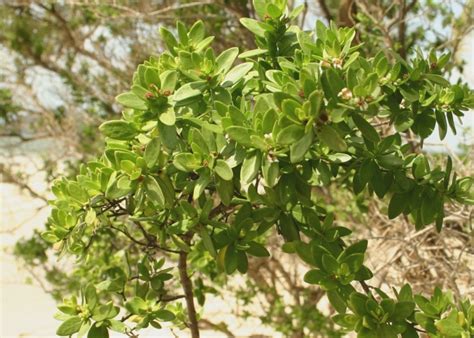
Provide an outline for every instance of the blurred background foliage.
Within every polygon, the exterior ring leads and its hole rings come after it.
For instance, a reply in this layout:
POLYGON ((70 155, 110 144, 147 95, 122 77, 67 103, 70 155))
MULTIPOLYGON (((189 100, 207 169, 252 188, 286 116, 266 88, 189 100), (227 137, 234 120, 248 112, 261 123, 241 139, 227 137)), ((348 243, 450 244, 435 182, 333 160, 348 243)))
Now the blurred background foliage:
MULTIPOLYGON (((239 22, 240 17, 256 17, 251 2, 245 0, 187 1, 95 1, 7 1, 0 5, 0 127, 0 137, 8 146, 3 155, 0 170, 4 182, 15 184, 46 205, 49 196, 31 186, 28 176, 16 163, 17 150, 37 141, 45 141, 54 144, 43 158, 41 169, 49 183, 60 173, 75 174, 76 164, 97 156, 104 144, 96 129, 102 121, 119 117, 120 108, 114 101, 115 95, 126 90, 136 66, 152 55, 161 53, 162 43, 158 37, 158 27, 163 26, 173 30, 177 19, 189 24, 199 19, 203 20, 209 33, 215 36, 213 46, 219 51, 234 46, 251 49, 254 43, 248 32, 239 22)), ((379 283, 389 282, 396 285, 408 280, 422 290, 432 290, 434 285, 444 285, 456 290, 456 294, 472 295, 472 268, 461 259, 461 255, 472 255, 471 209, 450 209, 444 236, 438 236, 429 228, 415 234, 404 220, 390 221, 379 212, 387 207, 383 202, 367 201, 363 197, 342 193, 335 181, 333 188, 320 192, 329 205, 334 205, 338 221, 358 230, 360 236, 373 239, 371 250, 385 253, 387 257, 375 263, 379 283)), ((379 49, 396 50, 403 58, 410 58, 417 48, 426 53, 433 48, 441 52, 450 51, 453 55, 450 67, 446 68, 453 81, 459 81, 465 67, 459 53, 466 41, 473 41, 472 35, 474 2, 469 0, 450 1, 420 0, 315 0, 311 1, 289 1, 290 7, 306 4, 298 24, 303 27, 313 27, 315 20, 333 21, 340 26, 354 26, 367 54, 379 49)), ((341 335, 326 318, 320 290, 302 285, 301 267, 283 254, 266 261, 251 261, 247 281, 244 285, 230 282, 214 275, 212 258, 205 256, 193 257, 193 268, 200 277, 195 290, 203 304, 206 294, 221 294, 224 290, 241 303, 240 316, 255 317, 256 308, 262 323, 287 336, 303 337, 305 331, 316 332, 325 337, 337 337, 341 335)), ((96 269, 97 261, 114 261, 108 254, 110 248, 124 246, 112 235, 109 241, 94 242, 94 258, 71 271, 67 262, 51 265, 54 250, 35 233, 17 243, 15 253, 46 291, 59 300, 94 277, 98 283, 117 278, 112 270, 105 273, 96 269)), ((458 170, 466 175, 472 174, 470 146, 463 145, 460 154, 453 154, 458 170)), ((232 336, 225 323, 221 323, 202 320, 201 325, 232 336)), ((129 260, 138 260, 138 248, 128 244, 129 260)), ((279 239, 275 237, 270 240, 277 246, 279 239)))

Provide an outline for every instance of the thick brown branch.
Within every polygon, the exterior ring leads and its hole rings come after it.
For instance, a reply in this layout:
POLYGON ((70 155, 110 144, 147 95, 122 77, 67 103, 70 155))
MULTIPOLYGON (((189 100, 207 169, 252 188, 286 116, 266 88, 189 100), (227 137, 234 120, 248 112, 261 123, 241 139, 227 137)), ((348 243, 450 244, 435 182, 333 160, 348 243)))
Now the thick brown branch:
POLYGON ((188 254, 185 252, 180 252, 178 266, 181 284, 182 285, 185 296, 189 321, 189 326, 191 333, 192 338, 199 338, 200 336, 197 316, 195 307, 194 303, 194 299, 192 283, 187 272, 187 258, 188 254))
POLYGON ((416 4, 417 2, 418 1, 414 0, 407 5, 405 0, 401 0, 401 5, 399 19, 399 27, 398 31, 399 35, 398 39, 401 47, 400 48, 399 52, 400 56, 404 59, 406 59, 407 55, 407 41, 406 34, 407 26, 406 28, 407 15, 416 4))
POLYGON ((354 3, 354 0, 343 0, 340 4, 338 14, 338 25, 346 27, 352 27, 355 25, 354 16, 356 11, 356 7, 354 3))

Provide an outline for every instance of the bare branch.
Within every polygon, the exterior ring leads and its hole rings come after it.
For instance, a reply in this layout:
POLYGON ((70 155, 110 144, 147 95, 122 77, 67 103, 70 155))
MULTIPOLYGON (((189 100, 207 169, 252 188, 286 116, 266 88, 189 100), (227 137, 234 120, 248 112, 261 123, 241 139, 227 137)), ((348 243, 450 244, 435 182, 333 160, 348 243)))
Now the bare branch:
POLYGON ((333 17, 329 10, 329 9, 327 5, 326 0, 318 0, 318 5, 327 21, 329 22, 333 20, 333 17))

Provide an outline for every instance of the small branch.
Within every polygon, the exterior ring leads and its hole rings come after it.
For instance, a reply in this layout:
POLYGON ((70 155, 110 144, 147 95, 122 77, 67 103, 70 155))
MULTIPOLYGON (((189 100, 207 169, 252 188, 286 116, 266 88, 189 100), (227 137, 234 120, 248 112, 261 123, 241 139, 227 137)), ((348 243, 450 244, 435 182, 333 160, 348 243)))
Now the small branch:
POLYGON ((324 15, 324 16, 328 22, 329 22, 334 19, 330 12, 325 0, 318 0, 318 3, 320 8, 324 15))
POLYGON ((371 293, 369 285, 366 284, 365 281, 361 281, 359 282, 363 289, 366 294, 371 295, 371 293))
POLYGON ((200 321, 202 328, 206 328, 207 327, 213 330, 222 332, 223 333, 229 338, 235 338, 235 335, 229 330, 225 324, 226 323, 219 323, 217 324, 210 321, 206 319, 203 319, 200 321))
POLYGON ((147 16, 153 16, 162 14, 167 13, 172 11, 181 10, 187 8, 189 8, 199 6, 212 5, 214 1, 199 1, 176 5, 170 6, 148 13, 147 16))
POLYGON ((133 242, 139 245, 144 246, 148 246, 147 243, 142 242, 138 240, 133 237, 126 231, 119 228, 115 227, 111 225, 110 224, 110 228, 111 228, 122 233, 123 234, 133 242))
POLYGON ((185 298, 185 295, 174 295, 176 296, 171 296, 163 297, 159 299, 159 302, 172 302, 172 301, 180 299, 185 298))
POLYGON ((36 198, 48 203, 48 199, 44 196, 40 194, 35 191, 26 183, 21 181, 21 179, 17 177, 4 166, 0 166, 0 173, 3 177, 2 181, 6 183, 12 183, 18 186, 20 189, 25 190, 34 198, 36 198))
POLYGON ((199 338, 200 336, 198 323, 196 311, 194 303, 194 299, 192 283, 188 275, 187 270, 187 252, 180 252, 179 257, 179 261, 178 266, 181 284, 182 285, 185 296, 189 321, 189 327, 191 331, 191 338, 199 338))
POLYGON ((120 321, 124 322, 129 319, 129 318, 133 316, 133 314, 131 313, 127 315, 122 317, 120 320, 120 321))
POLYGON ((166 252, 173 253, 180 253, 180 251, 167 248, 161 246, 156 243, 156 238, 148 233, 143 227, 140 222, 134 221, 133 222, 140 230, 147 241, 149 246, 153 247, 166 252))

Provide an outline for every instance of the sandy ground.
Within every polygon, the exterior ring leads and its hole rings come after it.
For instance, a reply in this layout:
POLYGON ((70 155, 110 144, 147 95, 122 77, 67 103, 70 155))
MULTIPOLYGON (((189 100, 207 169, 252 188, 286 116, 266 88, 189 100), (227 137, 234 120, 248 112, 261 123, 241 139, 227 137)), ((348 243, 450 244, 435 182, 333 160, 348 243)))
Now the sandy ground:
POLYGON ((49 211, 45 208, 37 211, 44 203, 23 193, 14 184, 1 183, 0 187, 1 227, 0 253, 1 273, 0 279, 1 287, 0 291, 1 307, 1 327, 0 331, 2 337, 27 337, 54 336, 56 321, 52 317, 55 311, 55 303, 42 289, 37 283, 29 284, 27 282, 29 275, 20 265, 12 254, 12 248, 17 240, 30 234, 36 228, 41 228, 49 211))

